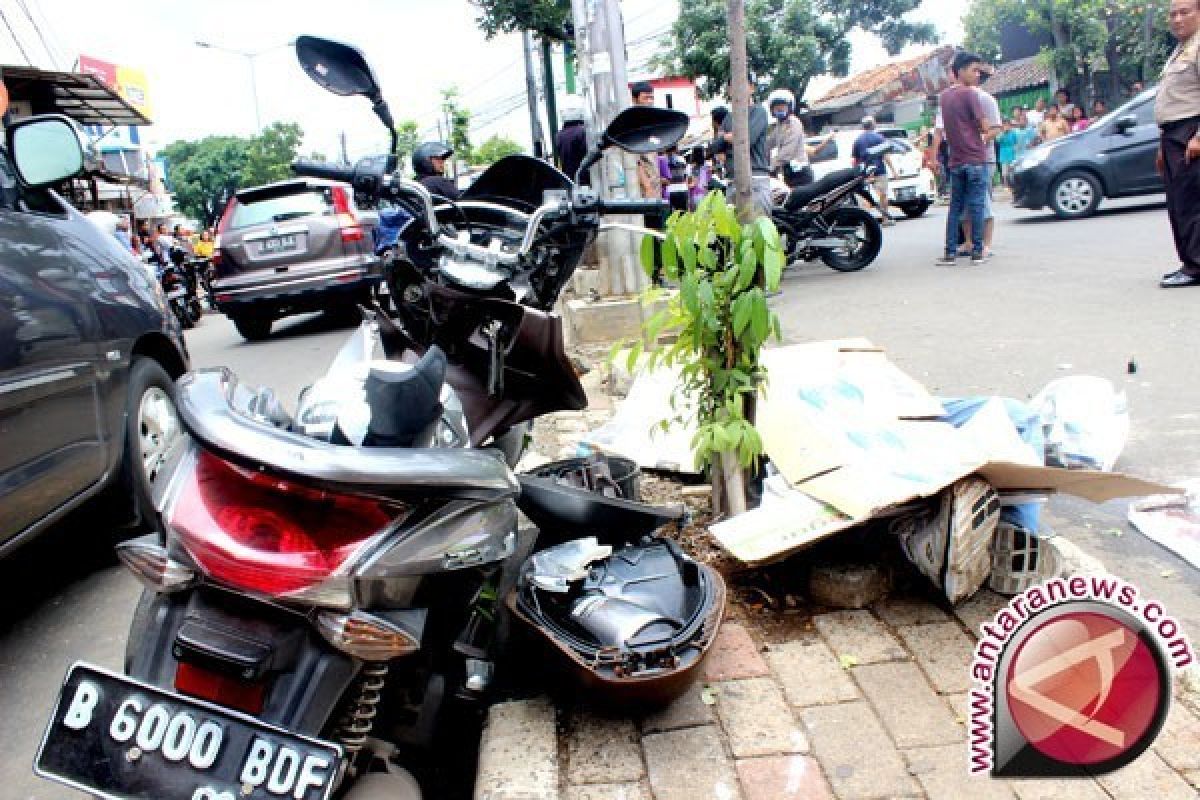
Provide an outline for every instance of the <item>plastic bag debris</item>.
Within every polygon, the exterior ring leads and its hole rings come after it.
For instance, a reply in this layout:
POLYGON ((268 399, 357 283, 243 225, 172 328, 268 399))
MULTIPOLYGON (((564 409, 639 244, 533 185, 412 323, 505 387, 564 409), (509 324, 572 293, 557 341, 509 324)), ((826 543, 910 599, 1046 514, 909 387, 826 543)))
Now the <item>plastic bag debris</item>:
POLYGON ((1112 470, 1127 440, 1130 426, 1125 392, 1118 392, 1109 380, 1093 376, 1070 376, 1052 381, 1030 401, 1030 405, 1039 413, 1045 437, 1046 464, 1075 469, 1112 470))
POLYGON ((588 537, 563 543, 534 554, 529 560, 527 571, 528 581, 538 588, 549 592, 564 593, 569 591, 571 583, 582 579, 587 575, 589 564, 608 557, 612 552, 612 547, 608 545, 599 545, 596 537, 588 537))

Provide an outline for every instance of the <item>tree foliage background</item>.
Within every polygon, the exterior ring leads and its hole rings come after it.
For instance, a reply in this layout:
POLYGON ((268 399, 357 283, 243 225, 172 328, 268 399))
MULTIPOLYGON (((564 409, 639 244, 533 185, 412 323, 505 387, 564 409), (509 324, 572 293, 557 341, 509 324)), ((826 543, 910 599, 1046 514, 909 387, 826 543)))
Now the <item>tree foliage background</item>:
POLYGON ((555 41, 565 41, 572 37, 571 0, 471 0, 481 13, 476 22, 489 40, 499 33, 516 33, 528 30, 542 37, 555 41))
POLYGON ((206 226, 213 225, 229 197, 240 188, 273 182, 291 177, 289 165, 296 158, 303 135, 301 128, 293 123, 276 122, 266 128, 256 137, 211 136, 198 140, 179 140, 164 147, 159 153, 167 162, 169 183, 179 209, 188 216, 200 221, 206 226))
POLYGON ((472 165, 489 165, 507 156, 523 153, 524 149, 520 144, 510 138, 499 135, 493 135, 473 149, 471 161, 472 165))
POLYGON ((973 0, 964 18, 965 45, 988 58, 999 58, 1001 29, 1007 24, 1021 24, 1035 35, 1048 36, 1054 44, 1041 55, 1054 70, 1060 84, 1068 86, 1075 97, 1084 98, 1093 92, 1112 101, 1121 96, 1123 86, 1135 80, 1153 81, 1171 52, 1173 41, 1166 26, 1168 0, 973 0))
MULTIPOLYGON (((843 77, 849 69, 851 47, 846 35, 856 28, 879 36, 889 53, 896 54, 909 43, 936 43, 937 29, 933 24, 904 21, 903 15, 918 8, 921 0, 746 0, 747 49, 749 66, 761 86, 789 89, 801 97, 811 77, 828 72, 843 77)), ((701 90, 708 98, 722 93, 729 84, 729 47, 726 0, 681 0, 679 16, 664 42, 667 48, 654 62, 660 69, 698 79, 701 90)))

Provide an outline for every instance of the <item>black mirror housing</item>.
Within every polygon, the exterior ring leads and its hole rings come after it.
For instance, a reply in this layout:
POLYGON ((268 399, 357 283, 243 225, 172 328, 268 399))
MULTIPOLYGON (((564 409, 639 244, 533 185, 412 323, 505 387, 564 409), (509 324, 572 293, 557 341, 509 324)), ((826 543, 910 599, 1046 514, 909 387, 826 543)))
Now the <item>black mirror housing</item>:
POLYGON ((663 151, 675 145, 687 132, 689 118, 683 112, 647 106, 631 106, 618 114, 603 134, 601 148, 615 146, 632 153, 641 154, 663 151))
POLYGON ((297 57, 302 68, 311 79, 327 91, 342 96, 361 95, 376 101, 380 95, 380 89, 375 77, 364 55, 358 48, 331 40, 305 35, 297 38, 295 45, 297 57))

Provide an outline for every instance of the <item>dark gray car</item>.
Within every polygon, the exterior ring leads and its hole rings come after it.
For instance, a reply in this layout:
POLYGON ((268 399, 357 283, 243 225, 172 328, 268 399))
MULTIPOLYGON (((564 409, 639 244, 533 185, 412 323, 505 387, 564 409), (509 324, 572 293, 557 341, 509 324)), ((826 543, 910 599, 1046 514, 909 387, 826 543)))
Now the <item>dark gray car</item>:
POLYGON ((84 501, 107 493, 106 507, 119 513, 116 523, 154 523, 150 493, 164 459, 181 434, 174 403, 174 379, 188 370, 188 356, 182 335, 156 283, 134 255, 46 187, 74 174, 82 167, 82 152, 73 125, 66 117, 50 116, 19 121, 7 131, 7 150, 0 148, 0 555, 8 552, 84 501))
POLYGON ((217 252, 214 256, 219 278, 214 282, 215 304, 229 317, 246 340, 258 340, 268 336, 274 320, 290 314, 352 306, 365 300, 381 279, 380 260, 375 256, 371 231, 354 205, 350 185, 312 178, 303 178, 238 191, 226 210, 218 228, 217 252))
POLYGON ((1016 162, 1013 177, 1014 204, 1020 208, 1039 209, 1048 206, 1061 218, 1068 219, 1091 216, 1104 198, 1128 197, 1164 192, 1164 186, 1155 164, 1160 132, 1154 120, 1155 88, 1150 88, 1106 116, 1094 120, 1086 130, 1072 134, 1033 149, 1016 162))

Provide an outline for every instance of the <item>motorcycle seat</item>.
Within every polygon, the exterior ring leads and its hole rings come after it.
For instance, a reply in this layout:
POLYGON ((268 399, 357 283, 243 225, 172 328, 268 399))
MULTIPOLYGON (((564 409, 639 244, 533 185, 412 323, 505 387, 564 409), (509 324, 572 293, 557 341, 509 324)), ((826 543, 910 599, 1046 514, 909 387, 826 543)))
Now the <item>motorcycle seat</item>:
POLYGON ((785 211, 798 211, 814 199, 832 190, 849 182, 858 176, 860 171, 856 168, 852 167, 832 172, 815 182, 792 189, 784 204, 785 211))

